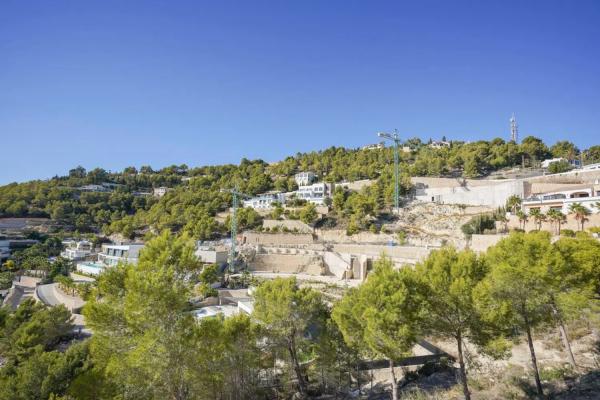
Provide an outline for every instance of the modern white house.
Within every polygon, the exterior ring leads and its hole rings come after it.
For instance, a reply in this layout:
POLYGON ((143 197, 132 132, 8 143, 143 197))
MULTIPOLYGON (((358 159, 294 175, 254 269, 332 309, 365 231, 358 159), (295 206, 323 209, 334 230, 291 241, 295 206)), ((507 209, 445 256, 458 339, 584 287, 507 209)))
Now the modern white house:
POLYGON ((565 215, 569 213, 571 204, 578 203, 589 209, 593 213, 600 212, 595 206, 596 202, 600 202, 600 185, 592 185, 583 184, 581 185, 569 185, 562 188, 556 188, 552 191, 544 193, 536 193, 523 200, 522 204, 524 211, 528 213, 533 209, 539 209, 544 213, 552 209, 560 211, 565 215))
POLYGON ((334 189, 334 184, 328 183, 315 183, 311 185, 301 186, 295 193, 297 198, 305 200, 308 202, 318 205, 322 205, 325 203, 325 199, 329 198, 332 196, 334 189))
POLYGON ((86 240, 76 241, 78 240, 66 240, 62 242, 64 248, 60 255, 62 257, 74 261, 78 261, 83 260, 90 256, 93 252, 93 244, 86 240))
POLYGON ((243 201, 244 207, 250 207, 254 209, 268 209, 273 208, 274 203, 285 204, 286 199, 285 194, 278 192, 274 192, 272 193, 268 193, 260 194, 257 196, 243 201))
POLYGON ((170 188, 166 187, 156 187, 158 188, 153 188, 153 195, 156 197, 163 197, 167 192, 171 190, 170 188))
POLYGON ((385 142, 379 142, 381 143, 372 144, 364 146, 360 149, 365 150, 376 150, 385 148, 385 142))
POLYGON ((544 169, 548 169, 552 163, 562 162, 563 161, 576 168, 580 166, 580 161, 576 159, 572 160, 569 160, 565 158, 559 157, 560 158, 555 158, 543 160, 540 166, 544 169))
POLYGON ((137 264, 139 257, 139 253, 144 246, 145 245, 138 243, 114 245, 116 244, 104 244, 100 253, 98 253, 98 258, 97 262, 81 262, 77 263, 76 268, 78 271, 89 274, 96 275, 100 274, 104 269, 115 266, 121 262, 126 263, 137 264))
POLYGON ((295 180, 298 186, 304 186, 309 185, 316 180, 316 175, 314 172, 310 171, 306 171, 304 172, 300 172, 296 174, 295 175, 295 180))
POLYGON ((432 141, 429 145, 429 147, 436 149, 439 149, 449 147, 451 146, 450 142, 444 141, 432 141))

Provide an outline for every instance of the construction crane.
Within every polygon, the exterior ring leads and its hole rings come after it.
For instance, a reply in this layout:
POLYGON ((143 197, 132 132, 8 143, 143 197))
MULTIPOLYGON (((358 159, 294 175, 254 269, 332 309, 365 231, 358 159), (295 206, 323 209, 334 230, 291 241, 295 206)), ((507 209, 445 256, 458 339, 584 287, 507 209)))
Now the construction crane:
POLYGON ((237 229, 237 210, 239 206, 239 197, 252 197, 246 194, 239 191, 237 185, 231 189, 224 189, 220 191, 227 192, 232 194, 232 205, 231 228, 231 243, 230 250, 228 258, 228 267, 230 272, 234 272, 235 267, 236 253, 237 229))

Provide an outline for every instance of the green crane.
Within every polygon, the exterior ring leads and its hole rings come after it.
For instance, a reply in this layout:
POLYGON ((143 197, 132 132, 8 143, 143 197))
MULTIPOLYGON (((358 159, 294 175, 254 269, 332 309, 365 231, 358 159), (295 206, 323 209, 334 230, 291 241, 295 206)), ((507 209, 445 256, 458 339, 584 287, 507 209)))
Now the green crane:
POLYGON ((399 136, 396 129, 395 129, 393 134, 382 132, 378 133, 379 138, 380 137, 394 142, 395 145, 394 150, 394 163, 395 167, 394 176, 395 180, 394 193, 394 204, 396 213, 399 213, 399 151, 400 141, 399 136))
POLYGON ((232 205, 231 228, 231 245, 229 254, 228 259, 228 267, 230 272, 234 272, 235 268, 236 253, 237 231, 237 210, 239 206, 239 197, 252 197, 239 191, 237 185, 234 189, 221 190, 232 194, 232 205))

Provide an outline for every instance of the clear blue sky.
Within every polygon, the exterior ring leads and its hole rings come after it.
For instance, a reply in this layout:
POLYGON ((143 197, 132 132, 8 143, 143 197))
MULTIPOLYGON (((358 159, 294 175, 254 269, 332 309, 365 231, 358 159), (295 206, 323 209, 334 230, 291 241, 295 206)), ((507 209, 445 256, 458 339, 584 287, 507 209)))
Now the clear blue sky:
POLYGON ((79 164, 89 169, 98 166, 112 170, 147 164, 157 167, 185 163, 191 166, 239 161, 243 157, 274 161, 296 152, 327 148, 332 145, 354 147, 377 141, 376 131, 398 128, 403 137, 472 139, 508 137, 508 118, 515 111, 522 137, 533 133, 548 142, 569 138, 582 148, 600 143, 600 1, 368 1, 341 0, 253 1, 37 1, 0 1, 0 183, 51 177, 79 164))

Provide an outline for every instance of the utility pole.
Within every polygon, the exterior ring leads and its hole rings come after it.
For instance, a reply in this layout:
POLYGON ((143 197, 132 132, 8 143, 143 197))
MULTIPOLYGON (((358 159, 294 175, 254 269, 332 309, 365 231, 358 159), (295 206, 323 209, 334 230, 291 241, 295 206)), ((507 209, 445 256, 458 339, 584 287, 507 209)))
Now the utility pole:
POLYGON ((388 133, 384 132, 379 132, 378 135, 381 138, 389 140, 394 142, 394 164, 395 168, 394 175, 395 180, 394 195, 394 203, 395 209, 397 214, 399 214, 399 151, 400 141, 397 129, 395 129, 393 134, 388 133))

